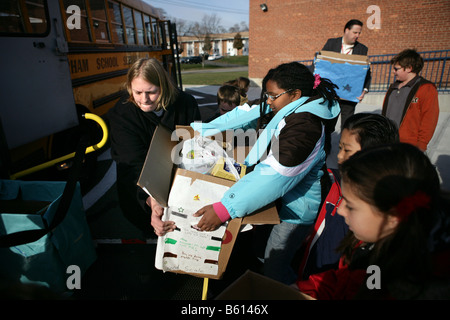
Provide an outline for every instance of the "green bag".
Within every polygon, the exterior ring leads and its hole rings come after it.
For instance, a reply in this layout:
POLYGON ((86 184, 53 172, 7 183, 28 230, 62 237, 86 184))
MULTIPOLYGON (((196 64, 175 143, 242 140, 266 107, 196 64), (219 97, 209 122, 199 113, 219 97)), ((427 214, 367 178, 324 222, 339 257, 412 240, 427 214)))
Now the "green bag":
POLYGON ((68 273, 68 267, 73 265, 79 267, 82 276, 96 259, 96 254, 83 207, 80 188, 77 178, 85 148, 77 152, 71 174, 67 183, 56 181, 28 181, 0 180, 0 281, 7 281, 11 283, 40 284, 60 293, 68 291, 67 282, 73 271, 68 273))

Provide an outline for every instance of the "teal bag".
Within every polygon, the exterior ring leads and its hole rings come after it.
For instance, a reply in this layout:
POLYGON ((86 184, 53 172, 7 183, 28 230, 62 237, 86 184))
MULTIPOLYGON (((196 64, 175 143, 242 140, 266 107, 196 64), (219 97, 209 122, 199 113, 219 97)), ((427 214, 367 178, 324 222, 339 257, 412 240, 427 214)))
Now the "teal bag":
MULTIPOLYGON (((74 272, 68 271, 68 267, 73 265, 79 267, 80 276, 84 274, 89 267, 96 259, 96 254, 82 202, 82 198, 79 184, 77 180, 78 172, 71 172, 68 182, 52 181, 28 181, 0 180, 0 281, 7 281, 12 284, 17 283, 43 285, 55 292, 62 293, 68 291, 67 280, 74 272)), ((74 164, 71 171, 78 171, 81 164, 74 164)), ((80 156, 77 150, 76 161, 81 162, 80 156)))

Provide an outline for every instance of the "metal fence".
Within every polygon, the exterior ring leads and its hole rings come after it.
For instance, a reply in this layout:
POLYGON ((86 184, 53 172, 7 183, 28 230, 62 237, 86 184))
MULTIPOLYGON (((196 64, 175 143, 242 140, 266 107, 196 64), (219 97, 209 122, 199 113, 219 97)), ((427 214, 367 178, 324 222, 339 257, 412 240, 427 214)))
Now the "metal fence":
MULTIPOLYGON (((419 52, 424 60, 424 66, 420 74, 424 78, 434 83, 440 93, 450 93, 450 85, 449 81, 450 73, 450 50, 442 50, 438 51, 433 51, 419 52)), ((396 54, 386 54, 384 55, 377 55, 369 56, 370 66, 372 79, 370 89, 371 92, 386 92, 390 84, 392 84, 395 80, 392 68, 390 61, 396 54)), ((313 60, 304 60, 300 62, 311 67, 313 64, 313 60)))

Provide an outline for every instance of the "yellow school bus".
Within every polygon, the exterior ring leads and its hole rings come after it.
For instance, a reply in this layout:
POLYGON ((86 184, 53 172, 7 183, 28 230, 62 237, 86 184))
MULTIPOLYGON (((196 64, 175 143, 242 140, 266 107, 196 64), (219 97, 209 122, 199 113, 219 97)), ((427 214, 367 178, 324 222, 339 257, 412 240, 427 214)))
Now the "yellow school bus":
POLYGON ((1 0, 0 5, 0 69, 1 74, 0 97, 0 144, 2 155, 1 164, 3 176, 12 175, 38 163, 50 160, 72 151, 74 135, 83 120, 82 115, 86 113, 102 116, 115 104, 121 95, 129 66, 139 57, 155 57, 161 62, 181 89, 181 78, 178 61, 173 57, 177 49, 175 25, 159 17, 158 10, 141 0, 1 0))

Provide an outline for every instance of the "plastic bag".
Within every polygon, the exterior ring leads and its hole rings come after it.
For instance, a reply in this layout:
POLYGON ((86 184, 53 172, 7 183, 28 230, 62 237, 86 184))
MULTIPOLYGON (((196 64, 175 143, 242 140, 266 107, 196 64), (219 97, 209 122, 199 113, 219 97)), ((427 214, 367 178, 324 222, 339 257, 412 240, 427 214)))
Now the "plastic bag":
POLYGON ((193 138, 185 141, 181 152, 182 156, 180 167, 184 169, 205 174, 210 174, 210 173, 217 162, 223 158, 231 172, 236 177, 236 182, 241 177, 234 166, 235 160, 229 156, 216 140, 214 140, 198 135, 193 138))

